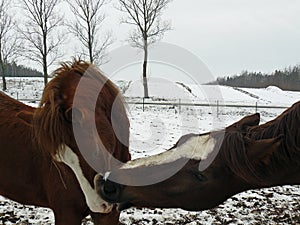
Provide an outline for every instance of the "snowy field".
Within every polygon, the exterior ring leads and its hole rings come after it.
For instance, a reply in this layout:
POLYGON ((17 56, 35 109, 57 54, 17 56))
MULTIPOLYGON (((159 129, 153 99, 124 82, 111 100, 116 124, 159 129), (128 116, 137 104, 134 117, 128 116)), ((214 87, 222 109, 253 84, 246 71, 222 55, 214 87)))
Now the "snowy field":
MULTIPOLYGON (((248 191, 237 195, 229 199, 221 205, 213 209, 199 212, 189 212, 178 209, 129 209, 121 213, 121 222, 127 225, 132 224, 159 224, 163 225, 180 224, 187 224, 191 225, 204 224, 300 224, 300 186, 285 186, 266 189, 248 191)), ((130 104, 127 109, 131 124, 131 136, 130 149, 133 159, 161 152, 171 148, 184 133, 199 133, 222 128, 238 120, 244 116, 256 112, 256 108, 242 107, 217 107, 183 106, 179 107, 175 105, 146 105, 144 109, 141 104, 130 104)), ((276 87, 270 87, 262 89, 234 88, 222 86, 196 85, 169 83, 150 82, 149 89, 151 99, 147 102, 177 102, 180 98, 182 102, 207 103, 223 102, 225 104, 271 106, 279 106, 288 107, 293 103, 300 100, 300 92, 293 92, 283 91, 276 87)), ((53 224, 54 218, 51 210, 18 204, 0 196, 0 224, 53 224)), ((43 87, 43 80, 35 78, 9 78, 7 94, 22 100, 31 99, 25 103, 35 105, 39 102, 32 100, 40 98, 43 87)), ((119 81, 117 83, 128 101, 133 102, 138 102, 143 92, 142 86, 139 82, 119 81)), ((282 112, 285 108, 258 108, 257 111, 261 113, 261 122, 265 122, 274 118, 282 112)), ((83 224, 91 224, 88 217, 83 224)))

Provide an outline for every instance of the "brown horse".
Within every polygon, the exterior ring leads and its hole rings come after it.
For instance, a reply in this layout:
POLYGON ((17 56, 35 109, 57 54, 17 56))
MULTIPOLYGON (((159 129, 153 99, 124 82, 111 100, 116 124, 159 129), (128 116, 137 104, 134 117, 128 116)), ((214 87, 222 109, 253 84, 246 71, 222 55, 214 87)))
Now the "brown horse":
POLYGON ((83 156, 84 153, 97 155, 98 169, 103 171, 107 166, 107 160, 102 157, 107 150, 116 158, 123 162, 129 161, 130 157, 128 149, 129 133, 129 123, 123 103, 122 98, 114 84, 103 75, 94 66, 82 61, 73 61, 75 62, 63 64, 55 73, 55 77, 46 85, 39 107, 33 108, 11 98, 0 92, 0 177, 1 181, 0 188, 0 194, 22 204, 27 204, 51 208, 54 212, 56 225, 72 225, 81 224, 83 218, 90 214, 95 224, 118 224, 119 212, 110 204, 104 201, 96 192, 94 186, 94 177, 100 173, 89 165, 83 156), (80 143, 84 148, 79 148, 74 126, 82 130, 80 143), (80 83, 84 78, 84 87, 81 91, 77 90, 80 83), (112 115, 115 121, 120 126, 112 127, 112 115), (87 128, 93 123, 95 123, 96 131, 87 128), (122 133, 121 142, 116 133, 122 133), (91 103, 93 96, 95 102, 91 103), (74 106, 76 95, 77 101, 74 106))
POLYGON ((259 121, 259 114, 249 116, 228 127, 222 132, 213 132, 201 135, 188 135, 184 137, 170 150, 161 154, 130 161, 117 170, 109 172, 108 181, 98 180, 96 188, 103 198, 110 202, 120 202, 120 210, 133 206, 142 207, 181 208, 188 210, 203 210, 217 206, 230 197, 245 190, 282 185, 300 184, 300 102, 298 102, 275 119, 262 125, 258 125, 259 121), (159 176, 165 173, 166 179, 156 183, 138 186, 137 177, 142 176, 146 179, 159 176), (167 177, 168 171, 175 167, 183 158, 185 163, 173 176, 167 177), (133 185, 126 181, 130 180, 133 185))

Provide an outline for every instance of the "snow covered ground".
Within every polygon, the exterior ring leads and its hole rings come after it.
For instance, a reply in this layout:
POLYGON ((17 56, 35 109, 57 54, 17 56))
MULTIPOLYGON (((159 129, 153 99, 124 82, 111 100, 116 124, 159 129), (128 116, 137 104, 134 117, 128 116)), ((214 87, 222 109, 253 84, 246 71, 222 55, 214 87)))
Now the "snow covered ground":
MULTIPOLYGON (((259 190, 252 190, 234 196, 221 205, 213 209, 200 212, 189 212, 178 209, 129 209, 121 213, 121 222, 125 224, 162 224, 187 224, 191 225, 202 224, 300 224, 300 186, 286 186, 259 190)), ((131 136, 130 149, 132 156, 136 158, 158 153, 170 148, 182 135, 190 132, 199 133, 216 129, 222 128, 236 121, 244 116, 255 112, 256 108, 240 107, 221 107, 183 106, 179 107, 175 105, 145 105, 144 112, 141 104, 130 104, 127 109, 131 124, 131 136)), ((283 106, 288 107, 293 103, 300 100, 300 92, 293 92, 283 91, 275 87, 270 87, 261 89, 239 88, 220 86, 183 84, 170 82, 164 83, 157 80, 149 84, 150 102, 174 102, 181 98, 183 102, 188 101, 202 103, 220 101, 226 104, 247 105, 283 106)), ((18 204, 0 196, 0 224, 53 224, 54 219, 51 210, 18 204)), ((31 99, 28 103, 35 106, 38 102, 31 100, 40 98, 43 87, 43 79, 31 78, 8 78, 8 94, 18 99, 31 99)), ((143 94, 142 84, 137 82, 119 81, 117 83, 129 102, 141 101, 137 98, 143 94)), ((282 112, 285 108, 257 108, 261 115, 261 121, 265 122, 274 118, 282 112)), ((83 224, 91 224, 88 218, 83 224)))

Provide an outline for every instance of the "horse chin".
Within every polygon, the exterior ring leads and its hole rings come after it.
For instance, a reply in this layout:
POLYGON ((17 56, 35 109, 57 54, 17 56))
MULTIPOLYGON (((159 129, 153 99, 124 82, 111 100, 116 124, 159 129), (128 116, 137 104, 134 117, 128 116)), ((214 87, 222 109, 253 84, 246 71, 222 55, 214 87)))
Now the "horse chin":
POLYGON ((133 204, 129 202, 122 202, 124 203, 119 203, 118 206, 118 210, 121 211, 128 209, 134 206, 133 205, 133 204))

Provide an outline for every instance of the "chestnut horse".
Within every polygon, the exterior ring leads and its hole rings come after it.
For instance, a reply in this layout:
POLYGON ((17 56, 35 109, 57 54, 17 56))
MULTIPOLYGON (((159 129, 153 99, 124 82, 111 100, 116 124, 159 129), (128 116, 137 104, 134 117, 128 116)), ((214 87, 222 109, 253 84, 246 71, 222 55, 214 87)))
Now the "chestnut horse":
POLYGON ((182 138, 174 148, 161 154, 130 161, 117 170, 109 172, 108 180, 98 180, 96 188, 103 198, 110 202, 120 202, 120 210, 133 206, 142 207, 181 208, 192 211, 209 209, 220 204, 233 195, 247 190, 282 185, 295 185, 300 183, 300 101, 288 109, 275 119, 262 125, 258 125, 260 116, 257 114, 247 117, 225 129, 223 135, 221 131, 198 135, 188 135, 182 138), (172 168, 182 159, 186 159, 186 164, 172 176, 160 182, 141 186, 128 184, 127 180, 134 180, 140 172, 146 178, 153 176, 159 176, 172 168), (201 168, 206 162, 206 167, 201 168))
POLYGON ((55 76, 46 86, 38 109, 31 107, 11 98, 3 93, 0 93, 0 177, 1 181, 0 188, 0 194, 19 203, 51 208, 54 213, 56 225, 72 225, 81 224, 83 218, 90 214, 95 224, 118 224, 119 218, 119 213, 114 206, 106 202, 96 193, 94 186, 94 177, 99 173, 87 163, 82 154, 83 152, 96 153, 99 159, 99 169, 108 167, 106 160, 101 158, 102 154, 107 150, 116 158, 123 162, 127 161, 131 158, 128 150, 129 132, 129 123, 120 93, 113 83, 109 80, 94 66, 82 61, 75 61, 71 63, 66 63, 54 72, 55 76), (74 132, 74 124, 82 129, 82 138, 85 148, 80 150, 74 132), (112 116, 114 116, 115 122, 121 130, 116 131, 123 134, 121 142, 112 126, 112 116), (85 88, 78 93, 75 92, 81 79, 85 79, 85 88), (87 129, 83 124, 96 124, 96 132, 87 129), (94 109, 89 107, 89 102, 96 93, 94 109), (79 103, 74 107, 75 94, 79 103))

